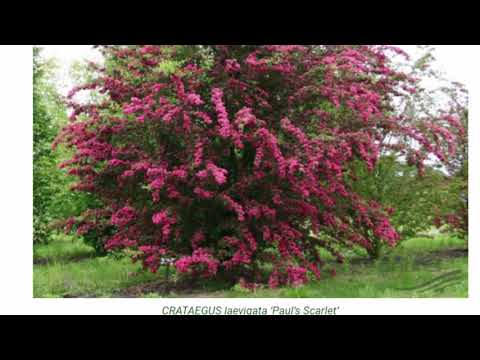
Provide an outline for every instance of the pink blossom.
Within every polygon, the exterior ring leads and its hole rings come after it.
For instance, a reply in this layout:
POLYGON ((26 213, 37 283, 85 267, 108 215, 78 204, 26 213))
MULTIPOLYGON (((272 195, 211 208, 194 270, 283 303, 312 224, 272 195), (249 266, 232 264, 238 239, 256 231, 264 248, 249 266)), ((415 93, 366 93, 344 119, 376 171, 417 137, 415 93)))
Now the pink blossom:
POLYGON ((194 192, 199 198, 204 199, 211 199, 214 195, 214 193, 210 191, 208 191, 199 187, 195 187, 194 192))
POLYGON ((217 87, 212 90, 212 102, 214 103, 220 128, 219 129, 219 133, 221 137, 226 138, 230 137, 231 133, 231 128, 226 109, 222 99, 223 95, 223 91, 217 87))
POLYGON ((229 195, 224 194, 222 197, 226 202, 228 207, 229 208, 237 213, 238 221, 243 222, 245 219, 245 213, 242 206, 231 198, 229 195))
POLYGON ((210 162, 207 165, 206 169, 198 171, 196 175, 199 179, 203 180, 207 179, 210 174, 213 177, 215 181, 218 185, 222 185, 227 181, 227 177, 228 171, 225 169, 218 167, 214 164, 210 162))
POLYGON ((203 112, 195 112, 194 115, 200 118, 207 124, 211 124, 212 122, 212 121, 209 115, 203 112))
POLYGON ((211 174, 214 178, 217 184, 221 185, 225 183, 227 181, 227 177, 228 171, 225 169, 218 167, 212 163, 208 163, 207 165, 207 169, 211 174))
POLYGON ((186 103, 191 105, 198 106, 204 104, 203 100, 202 100, 198 94, 192 93, 188 93, 186 96, 185 101, 186 99, 186 103))
POLYGON ((205 236, 203 232, 204 231, 199 230, 197 231, 196 231, 191 240, 192 246, 193 249, 197 249, 199 247, 200 243, 204 241, 205 240, 205 236))
POLYGON ((131 222, 131 221, 135 219, 136 213, 135 209, 129 206, 125 206, 112 215, 111 219, 111 223, 120 227, 124 226, 131 222))
POLYGON ((217 272, 219 261, 214 258, 208 251, 202 248, 197 248, 191 256, 186 256, 181 258, 175 262, 176 269, 181 273, 186 273, 190 272, 193 273, 198 274, 204 277, 210 277, 214 276, 217 272))
POLYGON ((304 267, 300 267, 291 266, 287 268, 287 272, 289 281, 292 285, 293 286, 298 286, 307 282, 308 282, 307 275, 306 277, 307 271, 304 267))
POLYGON ((198 167, 201 165, 203 158, 203 148, 204 146, 203 141, 199 141, 195 144, 194 161, 194 167, 198 167))
POLYGON ((168 238, 171 232, 171 226, 175 224, 176 222, 175 218, 169 216, 167 210, 162 210, 162 211, 155 213, 152 217, 152 222, 157 225, 161 226, 163 238, 166 239, 168 238))
POLYGON ((156 224, 162 224, 169 220, 167 210, 161 210, 163 211, 154 214, 152 218, 153 223, 156 224))
POLYGON ((226 72, 231 73, 237 72, 240 71, 240 64, 234 59, 227 59, 225 62, 225 68, 226 72))

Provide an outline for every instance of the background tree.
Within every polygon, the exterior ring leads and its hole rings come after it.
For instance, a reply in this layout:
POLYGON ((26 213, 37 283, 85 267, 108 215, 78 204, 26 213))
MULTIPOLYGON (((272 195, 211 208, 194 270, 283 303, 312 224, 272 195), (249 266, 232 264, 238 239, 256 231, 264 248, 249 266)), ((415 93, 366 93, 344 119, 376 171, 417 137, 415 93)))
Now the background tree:
POLYGON ((49 224, 53 218, 51 211, 52 209, 52 199, 55 193, 55 183, 54 174, 56 173, 55 160, 50 147, 53 140, 58 130, 57 125, 54 119, 55 113, 51 105, 58 100, 51 84, 47 81, 54 65, 52 62, 45 62, 41 57, 39 48, 34 47, 33 52, 33 214, 34 232, 33 239, 35 243, 47 242, 51 234, 51 230, 49 224))
POLYGON ((446 116, 452 117, 460 121, 464 130, 458 138, 454 156, 447 167, 448 179, 444 191, 445 195, 441 202, 439 202, 435 208, 437 212, 438 216, 436 220, 437 225, 446 225, 446 230, 454 233, 464 239, 468 239, 468 93, 463 84, 453 83, 450 86, 442 87, 441 90, 448 99, 450 109, 446 116))
MULTIPOLYGON (((383 205, 389 213, 392 224, 400 236, 399 241, 418 235, 422 231, 429 230, 434 223, 436 214, 434 210, 445 196, 442 190, 448 180, 444 173, 433 167, 427 165, 422 176, 419 175, 416 167, 407 164, 394 156, 384 155, 379 160, 374 170, 370 171, 361 163, 356 164, 355 169, 356 179, 353 183, 353 188, 365 198, 371 201, 372 206, 383 205)), ((366 237, 372 238, 373 247, 367 249, 369 256, 375 259, 380 257, 385 247, 380 239, 366 227, 360 229, 366 237)))
MULTIPOLYGON (((462 228, 468 219, 466 207, 468 203, 466 186, 468 177, 467 173, 463 171, 464 177, 455 175, 461 173, 468 155, 466 148, 467 140, 466 136, 468 114, 466 110, 467 93, 463 85, 446 80, 436 66, 434 48, 427 46, 419 46, 419 58, 397 63, 396 68, 405 72, 417 83, 415 90, 401 97, 396 98, 396 108, 404 124, 417 128, 423 128, 427 123, 431 127, 443 126, 445 132, 457 127, 455 142, 452 138, 444 144, 448 147, 440 158, 429 156, 419 169, 420 173, 408 162, 412 160, 400 154, 393 155, 388 147, 384 147, 378 166, 373 171, 369 171, 360 163, 355 168, 357 180, 354 184, 355 189, 376 204, 382 204, 390 208, 392 223, 402 239, 414 236, 419 232, 428 229, 435 224, 439 226, 443 223, 452 223, 447 229, 462 228), (445 125, 438 125, 430 119, 436 119, 445 125)), ((375 258, 379 257, 383 248, 381 241, 368 228, 362 230, 365 236, 371 236, 374 246, 368 250, 371 257, 375 258)), ((412 148, 419 148, 423 136, 414 136, 407 140, 412 148)), ((381 142, 387 143, 399 141, 394 135, 386 133, 381 142)))
MULTIPOLYGON (((34 243, 47 243, 57 228, 56 224, 60 221, 84 211, 95 204, 95 199, 91 194, 79 192, 72 192, 70 188, 74 182, 72 178, 66 176, 66 171, 58 169, 58 164, 72 156, 72 151, 60 145, 54 152, 51 148, 51 144, 61 128, 68 124, 67 110, 65 100, 59 93, 57 88, 58 82, 56 75, 58 67, 54 59, 45 59, 41 53, 41 48, 35 47, 33 51, 33 126, 34 140, 33 151, 34 237, 34 243)), ((78 81, 88 81, 87 72, 83 66, 77 65, 74 70, 78 81)), ((87 243, 98 249, 98 253, 103 253, 103 246, 98 246, 96 239, 87 236, 83 237, 87 243)))
MULTIPOLYGON (((436 215, 435 225, 439 227, 443 226, 445 231, 453 232, 465 239, 468 235, 468 91, 463 84, 446 79, 444 75, 436 66, 435 49, 430 46, 421 46, 422 54, 417 61, 412 64, 410 72, 425 84, 430 84, 430 86, 420 86, 419 90, 404 101, 404 113, 414 114, 420 123, 427 118, 441 118, 446 120, 448 124, 446 128, 456 128, 460 129, 454 141, 449 142, 448 157, 439 167, 445 175, 444 179, 435 189, 437 193, 437 201, 432 208, 436 215)), ((431 159, 430 163, 440 165, 431 159)))
MULTIPOLYGON (((56 173, 58 176, 56 180, 56 192, 52 199, 52 215, 58 224, 63 224, 65 220, 73 217, 90 209, 98 207, 101 204, 92 193, 86 192, 71 191, 71 187, 75 185, 75 180, 70 176, 66 176, 68 172, 64 169, 58 169, 58 166, 69 159, 74 155, 71 149, 61 145, 56 147, 54 155, 57 166, 56 173)), ((94 75, 94 70, 90 64, 82 61, 75 61, 70 68, 70 77, 76 85, 91 82, 94 75)), ((89 231, 84 233, 79 232, 79 237, 88 245, 94 248, 97 255, 101 256, 107 254, 103 245, 103 234, 99 234, 98 231, 89 231)), ((56 121, 62 128, 68 124, 68 120, 66 102, 66 98, 61 98, 59 107, 57 111, 56 121)), ((97 92, 83 92, 81 101, 87 103, 91 101, 96 101, 101 96, 97 92)))

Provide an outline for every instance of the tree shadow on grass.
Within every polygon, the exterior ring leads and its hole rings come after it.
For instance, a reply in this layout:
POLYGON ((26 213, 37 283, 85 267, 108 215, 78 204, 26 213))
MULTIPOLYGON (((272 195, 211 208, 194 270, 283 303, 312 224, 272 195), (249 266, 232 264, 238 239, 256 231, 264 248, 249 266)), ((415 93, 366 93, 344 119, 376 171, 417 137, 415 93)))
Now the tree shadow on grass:
POLYGON ((415 256, 409 255, 395 254, 387 255, 379 259, 368 258, 362 257, 358 257, 352 258, 348 260, 349 264, 354 266, 357 265, 369 265, 375 263, 399 263, 404 262, 406 257, 413 257, 413 265, 423 266, 432 264, 439 261, 451 259, 464 257, 468 256, 468 249, 464 248, 453 248, 451 249, 446 249, 430 252, 423 254, 413 255, 415 256))
POLYGON ((224 273, 217 273, 216 278, 194 278, 186 276, 175 277, 177 276, 164 277, 158 280, 121 289, 114 293, 112 297, 129 298, 142 297, 146 295, 152 294, 156 296, 181 297, 202 297, 203 294, 206 298, 210 294, 231 289, 236 283, 235 277, 224 273))
MULTIPOLYGON (((137 298, 151 295, 163 297, 209 297, 222 296, 222 292, 230 289, 235 285, 235 281, 231 278, 199 279, 194 279, 186 277, 182 277, 178 279, 171 277, 168 279, 164 278, 146 283, 130 286, 119 290, 113 293, 111 297, 118 298, 137 298)), ((468 249, 447 249, 419 255, 415 256, 412 260, 412 263, 417 266, 427 266, 445 260, 464 257, 468 256, 468 249)), ((357 267, 374 264, 389 264, 396 263, 400 264, 406 261, 407 255, 391 255, 378 260, 366 258, 353 258, 349 260, 350 271, 355 272, 357 267)), ((88 294, 66 294, 64 298, 90 298, 95 296, 88 294)))
POLYGON ((86 252, 84 253, 80 253, 68 255, 56 256, 45 257, 33 258, 33 265, 48 265, 52 263, 62 263, 77 262, 98 257, 94 252, 86 252))

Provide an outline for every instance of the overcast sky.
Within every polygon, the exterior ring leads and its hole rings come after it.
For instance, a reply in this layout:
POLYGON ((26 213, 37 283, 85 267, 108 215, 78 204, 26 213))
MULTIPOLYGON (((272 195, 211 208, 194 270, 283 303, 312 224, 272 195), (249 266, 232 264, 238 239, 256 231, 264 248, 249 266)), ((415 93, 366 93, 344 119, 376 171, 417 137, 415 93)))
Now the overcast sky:
MULTIPOLYGON (((475 46, 470 45, 436 45, 436 55, 440 68, 444 71, 445 75, 448 79, 458 81, 468 85, 473 80, 471 76, 474 65, 474 58, 475 46)), ((95 60, 101 59, 101 56, 97 50, 93 49, 91 45, 43 45, 44 50, 43 53, 45 57, 53 57, 57 59, 60 65, 59 74, 59 79, 64 85, 62 91, 69 91, 65 88, 71 87, 71 80, 69 76, 69 68, 75 61, 84 59, 95 60)), ((398 45, 413 55, 416 53, 416 45, 398 45)))

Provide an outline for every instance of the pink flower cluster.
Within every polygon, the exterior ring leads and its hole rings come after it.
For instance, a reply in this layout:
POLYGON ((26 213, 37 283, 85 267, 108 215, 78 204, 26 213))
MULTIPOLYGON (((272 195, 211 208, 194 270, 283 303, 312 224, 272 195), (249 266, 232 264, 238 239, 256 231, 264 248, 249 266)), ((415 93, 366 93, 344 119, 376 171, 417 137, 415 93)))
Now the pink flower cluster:
POLYGON ((127 206, 125 206, 113 214, 111 218, 111 223, 114 225, 121 227, 125 226, 135 219, 136 213, 135 209, 131 207, 127 206))
POLYGON ((399 237, 398 233, 394 230, 390 223, 390 221, 386 218, 380 220, 374 229, 374 234, 378 237, 386 241, 391 245, 393 246, 399 238, 399 237))
POLYGON ((175 262, 176 269, 181 273, 188 273, 193 274, 198 276, 209 277, 215 276, 216 275, 219 263, 218 260, 214 259, 210 253, 206 250, 202 248, 198 248, 194 250, 191 256, 186 256, 181 258, 175 262))
POLYGON ((157 225, 161 226, 163 238, 167 240, 171 232, 171 228, 176 222, 175 218, 173 218, 169 216, 167 210, 163 210, 154 214, 152 217, 152 222, 157 225))
POLYGON ((206 169, 200 171, 196 174, 199 179, 203 180, 207 179, 208 175, 210 174, 218 185, 223 185, 227 180, 228 171, 225 169, 221 168, 217 166, 211 162, 207 163, 206 169))
POLYGON ((287 272, 289 281, 293 286, 298 286, 304 284, 308 282, 307 273, 307 269, 306 269, 302 267, 295 266, 291 266, 287 268, 287 272))
POLYGON ((236 59, 227 59, 225 62, 225 71, 228 73, 232 73, 240 71, 240 65, 237 61, 236 59))
POLYGON ((226 109, 222 99, 223 95, 223 91, 217 87, 212 90, 212 101, 215 106, 216 111, 219 125, 219 133, 221 137, 226 138, 231 137, 231 127, 226 109))
POLYGON ((225 201, 226 201, 227 205, 227 207, 234 211, 237 215, 238 221, 243 222, 245 219, 245 213, 242 206, 236 202, 229 196, 225 194, 222 196, 225 201))

